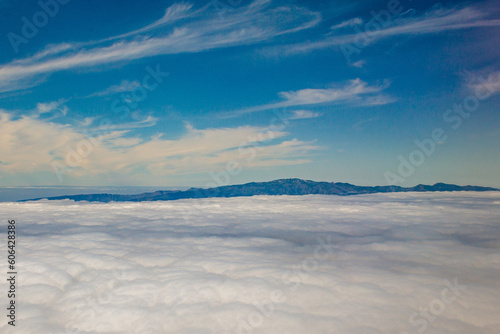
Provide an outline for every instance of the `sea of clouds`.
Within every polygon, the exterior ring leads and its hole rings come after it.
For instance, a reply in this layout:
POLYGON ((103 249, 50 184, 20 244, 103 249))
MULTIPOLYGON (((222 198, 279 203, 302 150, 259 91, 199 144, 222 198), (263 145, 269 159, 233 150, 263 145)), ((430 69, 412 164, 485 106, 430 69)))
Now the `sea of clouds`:
MULTIPOLYGON (((62 334, 67 333, 193 333, 297 333, 386 334, 440 333, 500 334, 500 192, 475 193, 455 192, 450 193, 406 193, 351 196, 288 196, 193 200, 133 203, 93 203, 65 201, 43 201, 20 203, 0 203, 4 237, 0 249, 5 258, 2 272, 7 273, 6 227, 8 219, 15 219, 17 227, 18 275, 16 328, 7 325, 6 298, 2 297, 4 314, 0 326, 0 333, 62 334)), ((4 296, 9 287, 3 278, 0 282, 0 294, 4 296)))

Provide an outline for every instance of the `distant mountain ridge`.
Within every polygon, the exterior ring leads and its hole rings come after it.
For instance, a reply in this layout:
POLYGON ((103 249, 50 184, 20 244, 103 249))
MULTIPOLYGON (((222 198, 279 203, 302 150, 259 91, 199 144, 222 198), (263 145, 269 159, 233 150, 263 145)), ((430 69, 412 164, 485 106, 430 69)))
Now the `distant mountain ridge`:
POLYGON ((320 182, 298 179, 281 179, 267 182, 253 182, 245 184, 224 186, 213 188, 192 188, 185 190, 155 191, 155 192, 132 195, 94 194, 63 196, 40 198, 22 201, 28 201, 44 199, 53 200, 61 200, 68 199, 76 201, 103 202, 118 202, 129 201, 133 202, 150 201, 165 201, 185 199, 225 197, 242 197, 260 195, 309 195, 313 194, 324 195, 334 195, 343 196, 365 194, 396 192, 426 192, 449 191, 499 191, 499 189, 487 187, 471 186, 459 186, 451 184, 439 183, 432 185, 418 185, 414 187, 384 186, 358 186, 347 183, 324 182, 320 182))

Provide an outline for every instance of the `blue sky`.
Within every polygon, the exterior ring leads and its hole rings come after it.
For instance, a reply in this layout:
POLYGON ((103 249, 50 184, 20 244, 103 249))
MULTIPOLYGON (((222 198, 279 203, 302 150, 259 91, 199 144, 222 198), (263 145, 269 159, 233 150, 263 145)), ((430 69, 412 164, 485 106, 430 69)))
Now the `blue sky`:
POLYGON ((144 1, 2 1, 1 5, 0 58, 0 186, 75 185, 207 186, 294 177, 368 185, 396 184, 404 186, 439 182, 499 186, 500 66, 499 62, 500 6, 494 1, 319 1, 218 0, 210 2, 144 1))

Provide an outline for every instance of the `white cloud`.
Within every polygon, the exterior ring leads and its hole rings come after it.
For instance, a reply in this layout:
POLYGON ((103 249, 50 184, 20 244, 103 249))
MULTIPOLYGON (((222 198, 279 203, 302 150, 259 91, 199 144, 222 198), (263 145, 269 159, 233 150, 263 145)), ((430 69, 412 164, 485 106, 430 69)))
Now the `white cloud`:
POLYGON ((292 120, 303 119, 316 118, 320 116, 321 116, 321 114, 316 112, 313 112, 309 110, 294 110, 290 112, 292 114, 290 118, 288 118, 292 120))
POLYGON ((53 101, 55 102, 45 103, 38 103, 37 106, 37 111, 41 114, 50 112, 56 109, 60 104, 58 101, 53 101))
POLYGON ((366 60, 360 60, 350 64, 350 66, 359 68, 363 68, 366 64, 366 60))
POLYGON ((471 92, 475 93, 478 96, 492 95, 500 93, 500 71, 494 71, 496 70, 489 71, 483 70, 478 73, 468 73, 466 79, 467 85, 471 92))
MULTIPOLYGON (((224 169, 227 162, 237 160, 241 167, 255 167, 291 165, 309 162, 307 158, 309 152, 320 149, 316 145, 295 139, 285 140, 286 132, 273 130, 263 127, 244 126, 232 128, 217 128, 200 130, 188 125, 184 134, 177 139, 166 139, 162 133, 146 139, 132 134, 131 129, 152 126, 158 120, 151 116, 136 122, 114 125, 99 129, 98 120, 86 119, 78 126, 63 125, 27 116, 16 119, 4 110, 0 114, 0 145, 2 153, 0 176, 45 172, 49 173, 53 171, 55 162, 72 167, 67 175, 77 180, 84 177, 87 183, 98 177, 104 177, 112 175, 114 180, 123 177, 141 177, 142 182, 157 184, 159 179, 196 173, 207 173, 214 170, 224 169), (92 124, 96 124, 93 129, 87 127, 92 124)), ((52 174, 54 183, 58 184, 56 173, 52 174)), ((42 179, 47 183, 47 175, 42 179)))
MULTIPOLYGON (((0 203, 0 210, 4 216, 17 221, 20 241, 17 332, 26 334, 79 332, 111 334, 156 333, 248 333, 238 328, 243 320, 260 326, 252 328, 253 333, 344 333, 355 334, 418 333, 426 325, 425 334, 497 334, 500 329, 497 307, 500 294, 498 279, 500 264, 499 193, 401 193, 352 196, 260 197, 139 203, 79 204, 70 201, 18 203, 0 203), (446 281, 455 282, 468 288, 458 290, 458 296, 447 290, 444 297, 456 298, 441 311, 439 307, 446 281), (273 292, 282 292, 278 303, 268 304, 273 292), (420 315, 423 311, 429 312, 431 321, 420 315), (320 239, 327 248, 318 248, 320 239), (431 308, 441 313, 433 315, 431 308)), ((7 291, 7 280, 0 280, 0 291, 7 291)), ((6 321, 1 321, 0 331, 8 332, 6 321)), ((0 244, 0 251, 6 253, 6 242, 0 244)))
POLYGON ((381 105, 391 103, 395 101, 395 99, 380 93, 389 86, 389 82, 385 82, 383 85, 370 85, 358 78, 346 82, 345 84, 330 88, 322 89, 304 89, 296 91, 280 92, 279 95, 284 101, 273 103, 237 110, 224 115, 222 117, 233 117, 249 113, 274 109, 279 109, 299 106, 303 106, 327 104, 340 104, 338 103, 370 106, 373 105, 381 105))
POLYGON ((319 89, 305 89, 297 91, 281 92, 279 95, 287 101, 286 103, 290 105, 307 105, 320 104, 346 100, 365 94, 375 93, 380 91, 384 88, 380 86, 369 86, 359 78, 354 80, 349 81, 347 85, 341 88, 319 89))
POLYGON ((434 8, 418 16, 402 16, 396 15, 391 17, 386 26, 381 26, 378 20, 371 18, 361 30, 360 32, 338 34, 314 41, 303 42, 265 50, 265 53, 272 55, 281 54, 296 54, 305 53, 320 49, 352 44, 356 45, 360 41, 370 44, 386 38, 404 35, 420 35, 437 33, 447 31, 484 27, 496 27, 500 26, 500 20, 488 18, 489 13, 481 8, 472 6, 459 9, 457 8, 434 8), (379 29, 373 29, 375 25, 379 29), (373 22, 372 26, 369 22, 373 22))
POLYGON ((42 103, 37 103, 35 113, 39 115, 51 113, 56 112, 58 112, 59 116, 65 116, 69 110, 65 103, 68 102, 68 99, 58 99, 60 100, 50 102, 42 103))
POLYGON ((90 95, 87 97, 98 96, 106 96, 124 92, 131 92, 141 86, 141 85, 138 81, 134 81, 122 80, 120 84, 111 86, 104 90, 90 95))
POLYGON ((342 22, 338 24, 333 26, 329 29, 334 30, 335 30, 347 27, 352 27, 354 26, 363 24, 363 20, 362 19, 357 17, 358 18, 353 18, 342 22))
POLYGON ((60 71, 112 63, 123 63, 142 58, 160 55, 198 52, 240 45, 248 45, 269 40, 276 36, 295 32, 315 26, 320 20, 319 14, 300 7, 290 6, 273 6, 271 1, 256 0, 249 5, 224 12, 223 18, 217 8, 210 6, 194 11, 189 4, 176 4, 167 9, 165 15, 157 21, 145 27, 132 32, 94 42, 52 45, 45 50, 29 58, 13 61, 0 67, 0 92, 14 90, 34 85, 34 79, 43 80, 45 75, 60 71))
POLYGON ((352 129, 357 130, 362 130, 367 123, 373 122, 381 119, 380 116, 376 116, 371 118, 365 119, 364 119, 356 123, 352 126, 352 129))

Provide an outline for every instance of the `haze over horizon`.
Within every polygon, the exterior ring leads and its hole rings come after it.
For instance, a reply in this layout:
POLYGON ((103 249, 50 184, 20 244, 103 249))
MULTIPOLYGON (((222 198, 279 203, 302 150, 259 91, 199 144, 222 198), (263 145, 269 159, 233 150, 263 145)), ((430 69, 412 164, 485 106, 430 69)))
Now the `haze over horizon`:
POLYGON ((85 2, 45 1, 52 6, 25 1, 1 1, 0 10, 4 13, 0 36, 0 123, 0 187, 48 185, 89 186, 202 186, 220 179, 221 185, 291 178, 346 182, 358 185, 397 185, 406 187, 440 182, 456 184, 500 187, 499 131, 500 75, 498 40, 500 36, 499 2, 492 1, 310 1, 167 1, 153 0, 145 2, 92 0, 85 2))

